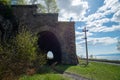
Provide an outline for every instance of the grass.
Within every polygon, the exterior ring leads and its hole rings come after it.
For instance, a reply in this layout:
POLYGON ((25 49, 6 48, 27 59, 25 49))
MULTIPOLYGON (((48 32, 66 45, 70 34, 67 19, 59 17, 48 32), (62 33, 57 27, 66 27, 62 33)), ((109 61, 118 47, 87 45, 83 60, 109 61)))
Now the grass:
POLYGON ((47 66, 45 66, 40 70, 37 72, 40 74, 31 75, 33 76, 24 75, 19 78, 19 80, 71 80, 71 78, 69 78, 65 76, 64 76, 61 74, 59 74, 51 69, 50 67, 46 65, 47 66))
POLYGON ((36 74, 32 76, 26 76, 26 75, 21 77, 19 80, 70 80, 70 78, 63 76, 59 74, 55 74, 49 73, 51 74, 36 74))
MULTIPOLYGON (((95 62, 90 62, 88 66, 80 65, 75 66, 69 65, 58 65, 55 67, 59 70, 72 73, 77 74, 84 77, 89 78, 91 80, 120 80, 120 66, 108 64, 95 62)), ((71 79, 67 77, 57 73, 58 72, 54 72, 53 69, 52 71, 50 67, 47 66, 42 69, 42 73, 33 75, 34 76, 25 76, 27 75, 21 76, 22 77, 18 80, 71 80, 71 79)), ((84 62, 79 61, 83 64, 84 62)))
POLYGON ((61 70, 66 70, 64 71, 69 72, 77 74, 84 77, 88 78, 92 80, 120 80, 120 66, 113 65, 101 63, 94 62, 90 62, 88 66, 86 67, 83 65, 72 66, 68 65, 64 66, 66 65, 60 65, 56 67, 61 70))

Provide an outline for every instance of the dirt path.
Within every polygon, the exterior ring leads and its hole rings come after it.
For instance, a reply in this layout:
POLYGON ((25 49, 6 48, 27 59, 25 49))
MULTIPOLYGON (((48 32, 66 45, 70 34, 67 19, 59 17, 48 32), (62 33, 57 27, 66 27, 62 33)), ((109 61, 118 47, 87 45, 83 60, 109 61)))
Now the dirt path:
POLYGON ((74 80, 90 80, 88 79, 75 74, 67 72, 64 72, 63 75, 71 78, 74 80))

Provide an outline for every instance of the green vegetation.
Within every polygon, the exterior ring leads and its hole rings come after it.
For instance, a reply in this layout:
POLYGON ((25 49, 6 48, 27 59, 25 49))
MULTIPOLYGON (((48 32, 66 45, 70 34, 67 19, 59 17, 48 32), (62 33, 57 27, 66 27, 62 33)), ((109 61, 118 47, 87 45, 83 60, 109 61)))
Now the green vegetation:
POLYGON ((23 76, 18 80, 70 80, 70 78, 63 76, 59 74, 45 74, 41 75, 39 74, 35 74, 37 75, 29 76, 23 76))
POLYGON ((16 4, 19 5, 26 5, 27 3, 27 1, 25 0, 17 0, 16 4))
POLYGON ((10 41, 4 41, 7 43, 2 44, 2 41, 0 44, 0 80, 14 80, 14 76, 16 78, 20 76, 22 74, 26 73, 30 75, 35 73, 35 70, 40 69, 38 68, 46 63, 46 55, 42 54, 43 53, 39 51, 37 43, 37 36, 34 35, 25 29, 24 29, 20 31, 19 32, 14 38, 9 40, 10 41))
MULTIPOLYGON (((57 64, 56 69, 61 71, 73 73, 79 75, 83 77, 89 78, 91 80, 120 80, 120 66, 113 65, 102 63, 94 62, 90 62, 88 66, 82 65, 84 64, 80 65, 73 66, 71 65, 58 65, 57 64)), ((68 78, 61 75, 56 72, 55 72, 49 67, 47 66, 43 68, 41 72, 42 72, 42 74, 38 74, 31 76, 25 76, 25 75, 20 78, 20 80, 66 80, 70 80, 70 78, 68 79, 68 78)), ((82 63, 84 63, 83 61, 82 63)))
POLYGON ((56 0, 45 0, 41 1, 44 3, 39 3, 38 5, 39 0, 30 0, 30 3, 35 4, 37 2, 39 10, 39 12, 44 13, 57 13, 59 10, 57 5, 56 0))
MULTIPOLYGON (((0 43, 0 80, 18 80, 16 79, 23 80, 70 80, 70 78, 68 78, 58 73, 53 71, 50 67, 46 66, 42 66, 46 63, 46 58, 45 60, 46 55, 43 55, 41 51, 38 49, 37 40, 37 36, 35 35, 31 35, 33 34, 25 29, 21 30, 23 31, 19 31, 15 38, 11 37, 9 38, 11 39, 4 38, 0 43), (37 73, 34 75, 32 74, 37 73), (4 42, 4 43, 2 42, 3 40, 4 42), (27 75, 24 74, 28 73, 27 74, 27 75), (19 76, 21 76, 21 77, 19 78, 19 76), (21 75, 23 75, 22 77, 21 75), (29 76, 30 75, 32 76, 29 76)), ((78 74, 81 76, 88 78, 92 80, 120 80, 120 66, 118 66, 107 64, 99 63, 95 62, 91 62, 88 66, 84 66, 83 64, 75 66, 67 65, 58 65, 56 68, 59 70, 73 73, 78 74)), ((41 12, 52 13, 58 12, 58 8, 57 8, 55 0, 43 0, 45 1, 45 5, 37 5, 41 8, 41 12)), ((11 8, 8 6, 4 7, 2 12, 1 10, 0 14, 1 15, 6 19, 4 20, 5 26, 4 25, 3 28, 7 26, 8 27, 10 27, 8 23, 7 25, 8 20, 13 21, 14 21, 13 18, 14 18, 12 14, 11 8)), ((1 0, 0 3, 9 5, 11 0, 1 0)), ((27 3, 23 1, 25 0, 17 0, 20 1, 16 4, 25 4, 27 3)), ((2 29, 1 31, 1 35, 4 35, 5 38, 7 36, 3 33, 9 32, 6 30, 6 32, 2 32, 2 29)), ((120 41, 118 41, 118 50, 120 50, 120 41)), ((33 0, 33 4, 36 1, 38 0, 33 0)), ((92 59, 92 54, 91 57, 92 59)), ((2 10, 2 8, 0 9, 2 10)))
POLYGON ((62 75, 56 72, 54 70, 51 69, 51 67, 48 66, 48 65, 43 66, 42 69, 40 71, 38 70, 38 73, 34 75, 31 76, 28 76, 28 75, 24 75, 20 77, 19 80, 72 80, 69 78, 65 76, 62 75), (39 74, 38 74, 39 73, 39 74))
POLYGON ((11 2, 11 0, 0 0, 0 4, 2 2, 4 4, 8 4, 8 6, 11 2))
POLYGON ((91 61, 87 67, 86 67, 83 65, 72 66, 68 65, 64 66, 66 65, 60 65, 56 67, 60 70, 65 70, 67 72, 76 73, 74 74, 79 74, 81 76, 88 78, 92 80, 120 80, 120 66, 113 65, 102 63, 92 62, 91 61))

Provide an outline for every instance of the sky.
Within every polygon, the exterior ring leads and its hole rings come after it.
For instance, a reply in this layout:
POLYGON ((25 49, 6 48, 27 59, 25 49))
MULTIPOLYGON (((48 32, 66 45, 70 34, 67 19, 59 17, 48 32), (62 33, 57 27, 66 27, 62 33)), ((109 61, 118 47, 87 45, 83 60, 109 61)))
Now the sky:
MULTIPOLYGON (((88 47, 89 55, 106 54, 111 54, 120 53, 117 49, 117 42, 119 38, 120 40, 120 0, 56 0, 59 10, 59 18, 58 16, 59 21, 69 21, 67 22, 74 21, 75 23, 75 27, 76 45, 76 52, 78 56, 86 55, 85 54, 85 47, 84 32, 81 31, 86 27, 88 31, 87 33, 88 47)), ((38 0, 41 1, 43 0, 38 0)))
POLYGON ((87 33, 88 47, 89 55, 106 54, 120 53, 117 49, 117 42, 119 38, 120 40, 120 0, 57 0, 57 4, 60 10, 59 13, 59 21, 75 21, 75 27, 76 45, 76 51, 78 56, 86 55, 85 54, 85 47, 84 32, 81 31, 86 27, 88 31, 87 33))

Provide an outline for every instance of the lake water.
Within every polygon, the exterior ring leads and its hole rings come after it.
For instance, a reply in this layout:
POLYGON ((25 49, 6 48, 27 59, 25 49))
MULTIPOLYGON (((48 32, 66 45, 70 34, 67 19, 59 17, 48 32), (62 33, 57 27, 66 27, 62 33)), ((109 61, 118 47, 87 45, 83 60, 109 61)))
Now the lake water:
POLYGON ((101 59, 114 60, 120 60, 120 54, 102 54, 98 55, 94 55, 95 58, 97 59, 101 59))

